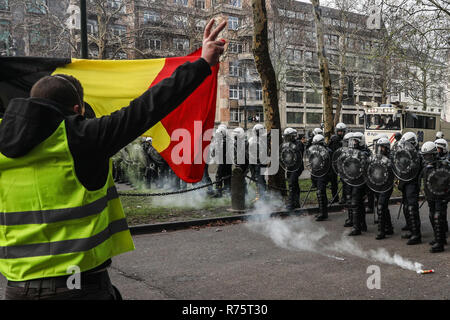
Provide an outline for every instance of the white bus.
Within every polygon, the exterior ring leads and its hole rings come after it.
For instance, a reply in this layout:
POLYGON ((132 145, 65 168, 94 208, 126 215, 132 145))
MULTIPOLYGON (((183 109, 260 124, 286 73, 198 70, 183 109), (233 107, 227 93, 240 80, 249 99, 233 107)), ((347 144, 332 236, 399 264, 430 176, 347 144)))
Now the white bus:
POLYGON ((407 132, 414 132, 418 138, 419 144, 428 141, 435 141, 435 136, 437 131, 443 131, 445 139, 450 139, 450 125, 441 120, 440 113, 410 110, 401 105, 379 105, 376 103, 364 103, 365 111, 364 119, 365 133, 365 137, 367 145, 372 146, 374 137, 382 133, 386 134, 392 143, 395 141, 394 136, 399 131, 402 135, 407 132))

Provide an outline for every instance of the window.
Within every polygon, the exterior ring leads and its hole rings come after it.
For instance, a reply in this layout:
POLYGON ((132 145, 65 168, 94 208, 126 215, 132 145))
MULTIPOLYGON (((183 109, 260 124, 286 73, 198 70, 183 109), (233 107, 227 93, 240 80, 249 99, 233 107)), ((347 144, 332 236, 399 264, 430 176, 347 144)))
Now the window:
POLYGON ((9 7, 8 0, 0 0, 0 10, 4 10, 5 11, 9 10, 9 7))
POLYGON ((394 115, 390 114, 366 114, 366 129, 371 130, 400 130, 400 116, 399 116, 395 114, 394 115))
POLYGON ((233 122, 241 122, 242 119, 244 119, 244 112, 242 111, 238 112, 240 111, 236 109, 231 109, 230 112, 230 121, 233 122))
POLYGON ((188 6, 188 0, 173 0, 173 3, 176 4, 184 6, 188 6))
POLYGON ((205 20, 201 20, 197 22, 196 25, 196 29, 199 31, 203 31, 206 25, 206 21, 205 20))
POLYGON ((29 13, 44 14, 47 12, 47 1, 45 0, 30 0, 26 5, 28 14, 29 13))
POLYGON ((148 49, 157 50, 161 50, 161 40, 159 39, 148 39, 147 42, 147 47, 148 49))
POLYGON ((229 99, 237 100, 238 99, 242 99, 243 97, 243 89, 241 86, 235 85, 230 85, 229 90, 229 99))
POLYGON ((232 53, 242 53, 243 51, 243 45, 239 43, 234 42, 230 42, 228 51, 229 50, 232 53))
POLYGON ((243 75, 242 68, 239 67, 239 62, 237 61, 230 61, 229 64, 229 75, 235 77, 242 77, 243 75))
POLYGON ((127 31, 126 27, 124 26, 116 25, 112 27, 113 34, 116 36, 120 36, 124 35, 127 31))
POLYGON ((302 57, 302 53, 300 50, 292 49, 287 49, 287 58, 288 62, 297 62, 297 63, 301 61, 302 57))
POLYGON ((286 16, 289 18, 294 18, 296 17, 296 13, 293 11, 287 10, 286 12, 286 16))
POLYGON ((292 124, 302 124, 303 122, 303 113, 301 112, 287 112, 287 123, 292 124))
POLYGON ((0 20, 0 54, 3 54, 3 51, 8 51, 10 46, 9 44, 10 38, 10 22, 6 20, 0 20))
POLYGON ((241 0, 228 0, 230 1, 230 5, 232 5, 234 7, 238 8, 242 8, 242 4, 241 0))
POLYGON ((306 120, 308 124, 320 124, 322 121, 322 114, 320 113, 307 113, 306 116, 306 120))
POLYGON ((406 128, 411 128, 426 129, 435 130, 436 126, 436 117, 432 116, 423 116, 408 112, 406 115, 404 124, 406 128))
POLYGON ((228 23, 228 29, 231 30, 237 30, 239 27, 239 18, 237 17, 229 16, 228 23))
POLYGON ((205 9, 205 0, 196 0, 195 3, 195 7, 201 9, 205 9))
POLYGON ((311 51, 305 51, 304 53, 304 57, 306 62, 313 62, 314 58, 314 53, 311 51))
POLYGON ((306 95, 306 103, 313 104, 322 104, 322 95, 321 93, 311 92, 307 92, 306 95))
POLYGON ((189 49, 189 40, 187 39, 174 38, 173 41, 174 49, 180 51, 184 51, 188 49, 189 49))
POLYGON ((303 92, 295 91, 287 91, 286 94, 286 102, 291 103, 303 103, 303 92))
POLYGON ((35 29, 36 30, 31 30, 29 37, 31 46, 32 45, 45 46, 47 43, 47 39, 44 34, 43 36, 40 31, 35 29))
POLYGON ((263 100, 263 92, 261 88, 257 88, 256 91, 256 100, 260 101, 263 100))
POLYGON ((97 25, 97 21, 93 20, 88 20, 87 23, 87 31, 88 33, 93 35, 97 34, 98 29, 97 25))
POLYGON ((305 20, 305 16, 303 12, 297 12, 296 14, 296 18, 300 20, 305 20))
POLYGON ((144 23, 150 23, 159 22, 160 20, 160 14, 152 11, 148 11, 144 12, 144 23))
POLYGON ((288 70, 286 73, 286 81, 289 82, 302 82, 302 72, 299 70, 288 70))
POLYGON ((354 114, 342 114, 342 120, 344 124, 348 124, 352 125, 356 124, 356 115, 354 114))
POLYGON ((117 10, 120 8, 121 13, 122 12, 125 12, 126 7, 123 3, 122 0, 108 0, 108 4, 112 9, 117 10))

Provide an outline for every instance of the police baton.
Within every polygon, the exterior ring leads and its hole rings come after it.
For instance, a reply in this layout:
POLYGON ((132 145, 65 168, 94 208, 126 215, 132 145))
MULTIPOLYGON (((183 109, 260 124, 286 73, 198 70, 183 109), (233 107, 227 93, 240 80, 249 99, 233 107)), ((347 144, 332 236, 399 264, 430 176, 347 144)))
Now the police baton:
POLYGON ((397 220, 401 219, 400 218, 401 210, 403 206, 403 202, 401 202, 398 212, 398 215, 397 220))
POLYGON ((341 186, 338 190, 338 191, 331 201, 332 202, 329 202, 328 206, 330 206, 341 192, 341 191, 343 187, 342 184, 341 186))
POLYGON ((313 185, 311 183, 311 185, 308 192, 306 197, 303 202, 303 203, 300 208, 304 208, 303 207, 305 204, 307 200, 312 189, 313 185))

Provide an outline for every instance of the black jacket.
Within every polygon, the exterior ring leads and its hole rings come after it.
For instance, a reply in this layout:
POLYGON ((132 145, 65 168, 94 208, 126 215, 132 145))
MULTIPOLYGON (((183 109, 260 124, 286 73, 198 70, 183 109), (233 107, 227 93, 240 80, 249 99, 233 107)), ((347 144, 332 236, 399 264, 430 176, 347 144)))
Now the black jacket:
POLYGON ((63 114, 59 105, 49 100, 33 98, 23 99, 15 99, 10 102, 0 125, 0 152, 7 157, 14 158, 24 156, 40 143, 49 137, 65 118, 69 148, 74 159, 76 174, 81 183, 89 190, 95 190, 101 188, 106 182, 108 172, 109 158, 161 120, 183 102, 211 73, 210 65, 201 58, 192 63, 188 62, 177 68, 173 74, 148 90, 139 97, 131 102, 129 106, 101 118, 87 119, 80 115, 68 114, 63 114))

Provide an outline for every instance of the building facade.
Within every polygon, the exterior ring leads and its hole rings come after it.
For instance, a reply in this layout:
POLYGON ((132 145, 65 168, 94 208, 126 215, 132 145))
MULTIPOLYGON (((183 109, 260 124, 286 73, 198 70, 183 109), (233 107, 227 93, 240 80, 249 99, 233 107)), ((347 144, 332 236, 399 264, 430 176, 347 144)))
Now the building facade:
MULTIPOLYGON (((204 27, 210 18, 227 19, 228 26, 221 36, 229 41, 227 50, 221 62, 218 84, 216 123, 225 123, 230 127, 238 126, 251 128, 255 124, 264 122, 260 79, 254 63, 252 48, 253 21, 250 0, 88 0, 89 57, 96 59, 132 59, 153 58, 186 55, 201 47, 204 27)), ((279 105, 282 129, 289 126, 305 131, 321 125, 323 120, 322 93, 318 68, 315 27, 310 3, 289 0, 269 0, 267 4, 269 19, 269 35, 271 55, 277 78, 279 90, 279 105)), ((365 24, 368 16, 322 7, 326 52, 329 61, 335 107, 341 102, 342 107, 339 121, 356 130, 363 129, 362 102, 369 101, 382 102, 383 72, 376 54, 380 31, 368 30, 365 24)), ((79 31, 76 26, 79 16, 76 7, 79 1, 33 0, 0 0, 0 55, 79 56, 79 31)), ((386 102, 405 101, 394 85, 392 90, 388 92, 386 102)), ((432 102, 429 107, 438 108, 432 102)), ((441 110, 444 114, 445 108, 441 105, 441 110)))

